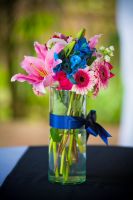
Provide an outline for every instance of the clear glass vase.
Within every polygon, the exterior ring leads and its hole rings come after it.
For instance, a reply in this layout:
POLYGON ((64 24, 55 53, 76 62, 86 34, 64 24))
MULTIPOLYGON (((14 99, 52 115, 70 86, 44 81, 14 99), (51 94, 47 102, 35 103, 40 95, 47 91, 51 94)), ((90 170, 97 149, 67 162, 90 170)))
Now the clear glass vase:
MULTIPOLYGON (((86 181, 86 133, 84 125, 82 128, 78 129, 57 129, 52 127, 50 128, 49 149, 49 168, 48 177, 49 181, 54 183, 56 182, 62 184, 78 184, 86 181)), ((50 90, 50 113, 55 115, 72 116, 85 116, 86 114, 86 96, 74 93, 74 92, 63 90, 57 90, 56 88, 52 87, 50 90)))

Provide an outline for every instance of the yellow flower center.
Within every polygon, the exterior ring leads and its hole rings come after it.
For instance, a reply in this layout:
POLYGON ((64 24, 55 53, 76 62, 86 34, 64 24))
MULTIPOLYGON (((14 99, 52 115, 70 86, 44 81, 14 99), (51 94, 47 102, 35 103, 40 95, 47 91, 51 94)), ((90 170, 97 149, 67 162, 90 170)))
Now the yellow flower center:
POLYGON ((34 68, 39 74, 41 77, 45 77, 49 75, 48 74, 47 71, 43 69, 43 71, 39 70, 33 63, 30 63, 30 66, 34 68))

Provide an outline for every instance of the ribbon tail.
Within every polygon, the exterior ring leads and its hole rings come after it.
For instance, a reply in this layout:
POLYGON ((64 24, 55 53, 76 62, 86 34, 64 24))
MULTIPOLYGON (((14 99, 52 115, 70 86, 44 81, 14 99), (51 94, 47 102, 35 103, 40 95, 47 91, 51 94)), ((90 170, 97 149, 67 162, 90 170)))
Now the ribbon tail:
POLYGON ((97 137, 98 134, 94 127, 88 127, 86 128, 87 136, 87 141, 90 133, 92 135, 96 137, 97 137))
POLYGON ((100 137, 104 142, 107 146, 108 144, 108 137, 112 137, 101 125, 97 124, 97 125, 99 128, 99 133, 98 133, 100 137))
POLYGON ((90 127, 88 127, 86 128, 87 134, 90 134, 96 137, 98 135, 97 132, 90 127))

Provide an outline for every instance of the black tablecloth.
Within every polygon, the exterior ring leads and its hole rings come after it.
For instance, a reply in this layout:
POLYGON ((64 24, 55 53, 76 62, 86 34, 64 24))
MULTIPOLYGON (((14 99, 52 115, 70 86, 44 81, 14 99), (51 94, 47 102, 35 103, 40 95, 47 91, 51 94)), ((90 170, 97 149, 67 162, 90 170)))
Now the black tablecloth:
POLYGON ((18 163, 12 172, 6 179, 0 190, 0 199, 20 200, 21 199, 25 200, 29 199, 42 200, 49 199, 53 200, 66 199, 89 199, 91 200, 96 199, 100 200, 102 199, 111 200, 123 198, 126 200, 131 199, 133 200, 133 148, 112 147, 94 146, 89 146, 87 149, 87 179, 86 183, 79 185, 66 185, 64 186, 56 184, 52 184, 48 182, 47 174, 48 166, 48 154, 47 147, 30 147, 18 163))

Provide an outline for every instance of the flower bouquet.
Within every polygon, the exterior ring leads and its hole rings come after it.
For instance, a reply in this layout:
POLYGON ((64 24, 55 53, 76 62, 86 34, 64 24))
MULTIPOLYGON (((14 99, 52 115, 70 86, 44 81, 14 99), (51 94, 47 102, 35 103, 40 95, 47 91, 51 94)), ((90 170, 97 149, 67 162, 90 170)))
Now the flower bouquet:
POLYGON ((11 81, 18 81, 22 82, 26 81, 33 86, 33 90, 36 95, 42 95, 46 93, 46 88, 50 88, 50 124, 49 147, 49 171, 48 176, 50 182, 57 182, 63 184, 72 184, 81 183, 86 180, 86 142, 89 135, 98 136, 108 145, 108 139, 111 135, 99 124, 96 121, 96 113, 93 109, 86 115, 86 96, 97 96, 101 88, 107 88, 109 80, 115 75, 111 71, 113 67, 110 63, 110 60, 113 55, 114 47, 112 46, 106 48, 102 46, 98 49, 95 48, 101 35, 102 34, 96 35, 88 40, 85 37, 85 29, 82 29, 75 38, 60 33, 56 33, 50 38, 46 44, 40 44, 37 42, 34 43, 34 47, 37 55, 37 57, 25 56, 20 66, 28 73, 25 75, 21 74, 17 74, 12 77, 11 81))

